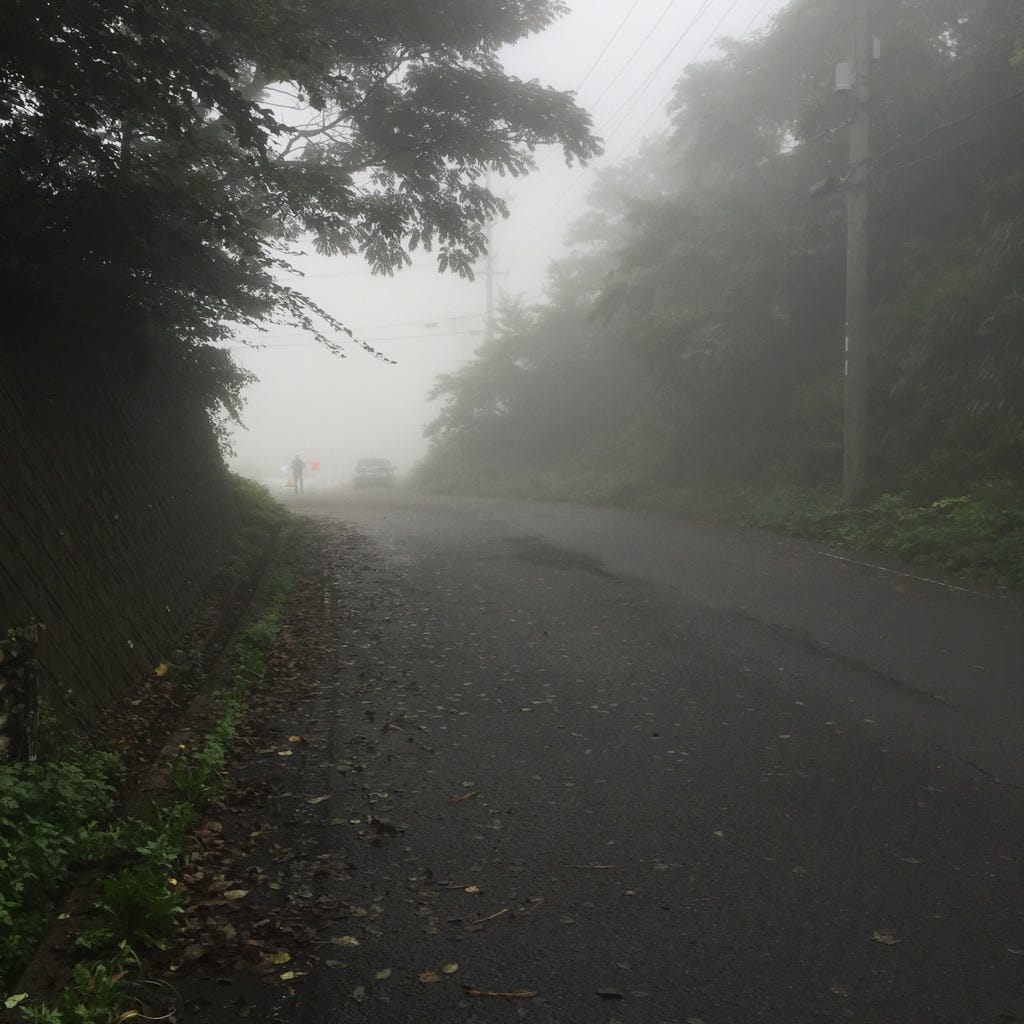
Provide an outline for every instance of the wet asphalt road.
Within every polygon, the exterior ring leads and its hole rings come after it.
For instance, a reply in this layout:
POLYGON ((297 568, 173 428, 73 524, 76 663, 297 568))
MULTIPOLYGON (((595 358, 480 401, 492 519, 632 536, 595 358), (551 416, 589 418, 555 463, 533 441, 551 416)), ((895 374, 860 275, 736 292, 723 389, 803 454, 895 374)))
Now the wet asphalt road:
POLYGON ((1024 715, 1024 620, 1020 601, 831 551, 750 531, 685 525, 662 516, 525 503, 454 502, 392 493, 308 497, 297 505, 311 516, 324 552, 315 584, 323 593, 318 634, 331 653, 321 672, 333 675, 315 713, 333 766, 332 807, 353 825, 374 818, 377 838, 325 840, 346 847, 353 874, 348 899, 369 911, 348 925, 362 944, 307 978, 286 1018, 304 1024, 339 1021, 422 1022, 507 1021, 745 1024, 832 1021, 923 1024, 1024 1021, 1024 765, 1019 738, 1024 715))

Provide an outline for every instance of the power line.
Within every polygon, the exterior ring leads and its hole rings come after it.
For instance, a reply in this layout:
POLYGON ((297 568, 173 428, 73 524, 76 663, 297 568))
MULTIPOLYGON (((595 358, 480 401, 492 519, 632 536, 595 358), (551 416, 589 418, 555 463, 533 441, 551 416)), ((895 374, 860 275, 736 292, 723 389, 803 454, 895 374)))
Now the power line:
MULTIPOLYGON (((532 221, 529 227, 520 238, 519 242, 514 241, 506 250, 506 254, 513 252, 522 247, 534 230, 547 221, 551 213, 556 209, 561 206, 563 202, 580 184, 584 180, 583 173, 584 168, 580 168, 580 174, 572 180, 568 186, 561 192, 554 202, 547 207, 541 216, 532 221)), ((761 6, 749 21, 741 34, 737 38, 741 39, 747 34, 773 1, 774 0, 764 0, 761 6)), ((650 120, 662 107, 676 85, 674 83, 664 95, 659 103, 648 116, 640 130, 642 130, 650 120)), ((732 7, 725 14, 716 27, 711 33, 712 38, 717 30, 731 11, 732 7)), ((696 17, 700 17, 709 5, 710 0, 704 0, 701 9, 696 17)), ((673 49, 675 49, 685 36, 685 32, 689 30, 693 23, 693 21, 684 33, 677 41, 673 49)), ((619 159, 624 151, 624 146, 617 154, 613 161, 613 163, 619 159)), ((696 53, 694 60, 699 55, 707 44, 707 40, 696 53)), ((633 137, 629 140, 630 142, 640 133, 635 133, 633 137)), ((662 19, 667 13, 667 9, 662 13, 662 19)), ((663 59, 667 60, 672 51, 663 59)), ((654 27, 657 28, 657 22, 654 27)), ((638 51, 634 51, 634 55, 638 51)))
POLYGON ((916 146, 926 141, 942 131, 958 126, 979 115, 1011 101, 1024 97, 1024 88, 989 102, 955 119, 937 125, 919 137, 893 146, 873 156, 871 161, 876 162, 888 156, 916 146))
POLYGON ((676 4, 677 0, 670 0, 652 27, 612 78, 608 81, 600 94, 593 102, 592 106, 595 107, 603 98, 629 65, 667 15, 671 9, 676 4))
MULTIPOLYGON (((644 80, 622 104, 609 119, 609 125, 628 105, 621 123, 608 131, 610 136, 627 121, 629 115, 662 69, 699 21, 712 5, 715 0, 705 0, 682 33, 676 40, 670 49, 644 80)), ((739 1, 733 0, 731 4, 714 29, 712 35, 725 20, 739 1)), ((699 56, 707 42, 691 57, 691 62, 699 56)))
POLYGON ((627 21, 640 2, 640 0, 635 0, 601 51, 595 59, 579 83, 574 91, 578 93, 597 66, 619 34, 627 21))
MULTIPOLYGON (((613 161, 618 160, 630 146, 643 132, 654 116, 663 110, 676 85, 674 81, 639 127, 619 149, 613 161)), ((698 50, 691 59, 691 62, 696 61, 713 39, 717 38, 717 34, 722 25, 732 12, 738 0, 734 1, 698 50)), ((761 6, 748 22, 744 29, 737 38, 741 39, 745 37, 773 0, 764 0, 761 6)), ((667 130, 659 137, 664 137, 667 130)))
POLYGON ((404 273, 414 271, 426 271, 437 272, 437 267, 433 265, 413 265, 399 268, 395 273, 391 275, 378 273, 370 268, 366 268, 358 270, 339 271, 311 274, 305 274, 300 271, 295 271, 296 275, 306 279, 321 279, 351 276, 373 276, 383 278, 395 276, 399 273, 404 273))
POLYGON ((992 130, 924 155, 910 161, 887 168, 875 170, 876 178, 883 178, 914 167, 992 138, 1005 136, 1007 125, 1002 125, 992 130))
MULTIPOLYGON (((322 342, 314 340, 301 342, 287 342, 271 344, 266 344, 257 339, 248 339, 236 344, 231 344, 220 347, 229 350, 241 350, 258 351, 266 349, 278 349, 322 346, 322 342)), ((480 336, 483 332, 479 330, 466 330, 464 331, 452 331, 435 334, 409 334, 381 338, 369 339, 374 345, 384 342, 421 339, 428 338, 436 340, 443 340, 451 337, 475 335, 480 336)))

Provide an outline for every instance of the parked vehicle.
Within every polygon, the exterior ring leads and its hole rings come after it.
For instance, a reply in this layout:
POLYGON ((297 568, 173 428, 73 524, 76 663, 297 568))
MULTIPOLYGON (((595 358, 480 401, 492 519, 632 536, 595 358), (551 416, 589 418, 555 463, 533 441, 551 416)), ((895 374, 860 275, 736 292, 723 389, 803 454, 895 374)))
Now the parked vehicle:
POLYGON ((395 474, 395 468, 388 459, 369 458, 357 460, 352 484, 355 488, 374 487, 389 487, 394 484, 395 474))

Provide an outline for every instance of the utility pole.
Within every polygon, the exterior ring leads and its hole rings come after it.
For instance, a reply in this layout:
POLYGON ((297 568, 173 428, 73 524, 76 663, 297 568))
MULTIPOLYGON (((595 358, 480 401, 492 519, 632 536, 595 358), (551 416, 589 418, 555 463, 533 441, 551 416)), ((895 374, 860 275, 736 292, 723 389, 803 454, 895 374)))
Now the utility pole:
POLYGON ((863 493, 866 477, 866 424, 868 244, 867 230, 870 170, 869 107, 869 87, 874 49, 870 12, 871 0, 851 0, 853 9, 852 109, 849 131, 849 170, 846 189, 847 235, 843 498, 847 505, 854 505, 863 493))
MULTIPOLYGON (((493 248, 493 217, 487 221, 485 272, 486 300, 485 341, 487 344, 492 340, 494 332, 494 271, 493 248)), ((486 179, 486 185, 489 192, 491 188, 491 172, 488 168, 486 179)))

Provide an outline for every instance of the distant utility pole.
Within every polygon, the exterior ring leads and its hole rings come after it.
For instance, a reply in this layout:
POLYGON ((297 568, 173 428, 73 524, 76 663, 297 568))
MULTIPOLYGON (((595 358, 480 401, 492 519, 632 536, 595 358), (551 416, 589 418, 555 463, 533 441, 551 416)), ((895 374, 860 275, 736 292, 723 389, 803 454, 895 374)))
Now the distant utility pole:
MULTIPOLYGON (((486 300, 485 342, 489 343, 493 339, 494 329, 494 271, 493 248, 493 218, 488 220, 486 234, 486 247, 485 272, 486 300)), ((491 172, 488 168, 486 179, 486 185, 489 192, 491 188, 491 172)))
POLYGON ((869 87, 874 50, 870 11, 871 0, 851 0, 853 8, 852 108, 849 132, 849 170, 846 189, 847 233, 846 314, 843 499, 847 505, 855 504, 863 493, 866 476, 866 424, 868 244, 867 230, 870 168, 869 111, 869 87))

